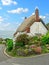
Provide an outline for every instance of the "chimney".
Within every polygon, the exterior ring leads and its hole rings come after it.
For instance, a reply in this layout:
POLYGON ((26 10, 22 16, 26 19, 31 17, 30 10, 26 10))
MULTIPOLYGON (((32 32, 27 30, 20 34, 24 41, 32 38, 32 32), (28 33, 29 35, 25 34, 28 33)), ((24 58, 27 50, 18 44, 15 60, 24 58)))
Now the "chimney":
POLYGON ((37 7, 35 10, 36 20, 36 22, 39 22, 39 11, 37 7))

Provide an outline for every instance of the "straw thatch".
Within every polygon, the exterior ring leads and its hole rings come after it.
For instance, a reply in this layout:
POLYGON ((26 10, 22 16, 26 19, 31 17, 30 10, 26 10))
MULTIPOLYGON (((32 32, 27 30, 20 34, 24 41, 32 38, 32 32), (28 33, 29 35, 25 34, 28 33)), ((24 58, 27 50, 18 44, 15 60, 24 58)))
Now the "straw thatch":
MULTIPOLYGON (((24 32, 26 28, 26 27, 30 27, 35 21, 36 23, 36 17, 37 16, 33 15, 28 18, 24 20, 24 21, 18 28, 14 34, 15 36, 17 33, 18 32, 24 32)), ((48 29, 45 24, 41 18, 39 18, 39 21, 43 23, 44 26, 48 29)))

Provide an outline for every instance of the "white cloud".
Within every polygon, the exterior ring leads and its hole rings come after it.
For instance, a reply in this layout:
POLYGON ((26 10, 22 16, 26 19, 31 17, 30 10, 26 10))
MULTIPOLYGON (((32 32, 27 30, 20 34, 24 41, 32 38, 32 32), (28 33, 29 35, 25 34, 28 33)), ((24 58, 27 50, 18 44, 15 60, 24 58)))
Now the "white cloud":
POLYGON ((14 13, 19 14, 23 12, 25 13, 28 12, 28 8, 17 8, 17 9, 9 11, 6 12, 11 13, 16 14, 14 13))
POLYGON ((49 14, 48 13, 45 15, 49 17, 49 14))
POLYGON ((21 23, 19 22, 4 22, 4 21, 0 23, 0 30, 3 31, 15 31, 17 28, 21 23))
POLYGON ((32 15, 35 15, 35 13, 32 13, 32 15))
POLYGON ((10 23, 6 22, 8 23, 4 22, 1 22, 0 25, 0 30, 6 30, 6 27, 7 29, 10 25, 10 23))
POLYGON ((2 16, 0 16, 0 21, 1 23, 4 19, 3 20, 2 16))
POLYGON ((47 17, 45 16, 40 16, 40 18, 45 19, 47 17))
POLYGON ((12 1, 12 2, 14 5, 19 4, 15 1, 12 1))
POLYGON ((21 23, 19 22, 14 23, 18 26, 16 27, 20 26, 21 23))
POLYGON ((11 23, 8 23, 4 24, 4 27, 8 27, 10 24, 11 23))
POLYGON ((2 4, 5 5, 9 5, 13 4, 16 5, 18 3, 16 1, 10 0, 1 0, 2 4))
POLYGON ((0 30, 5 30, 8 26, 9 28, 10 23, 8 22, 4 22, 5 20, 6 19, 1 16, 0 17, 0 30))

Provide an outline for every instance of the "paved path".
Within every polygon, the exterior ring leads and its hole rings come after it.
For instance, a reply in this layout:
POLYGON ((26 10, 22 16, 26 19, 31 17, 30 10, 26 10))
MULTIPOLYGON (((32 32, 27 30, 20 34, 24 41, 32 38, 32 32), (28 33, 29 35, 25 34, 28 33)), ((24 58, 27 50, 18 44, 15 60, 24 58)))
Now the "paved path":
POLYGON ((0 62, 4 61, 8 59, 10 58, 8 57, 4 54, 5 45, 1 44, 0 45, 0 62))
POLYGON ((7 57, 3 54, 3 52, 2 52, 4 48, 4 46, 2 45, 0 46, 0 65, 49 65, 49 54, 43 55, 42 56, 38 56, 38 57, 30 57, 30 58, 11 58, 11 59, 7 57), (1 61, 3 61, 1 62, 1 61), (1 51, 2 50, 2 51, 1 51))
POLYGON ((41 56, 37 57, 27 58, 15 58, 9 59, 0 63, 0 65, 49 65, 49 54, 41 56))

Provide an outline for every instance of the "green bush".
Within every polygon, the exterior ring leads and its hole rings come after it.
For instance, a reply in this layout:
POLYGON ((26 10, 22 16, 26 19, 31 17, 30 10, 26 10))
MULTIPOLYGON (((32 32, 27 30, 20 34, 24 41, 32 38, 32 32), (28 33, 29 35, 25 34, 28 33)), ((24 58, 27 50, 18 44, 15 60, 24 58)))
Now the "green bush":
POLYGON ((34 40, 38 40, 38 36, 34 36, 33 39, 34 40))
POLYGON ((23 34, 19 35, 16 39, 16 44, 18 42, 19 43, 20 42, 24 44, 25 45, 27 45, 29 41, 28 36, 27 34, 23 34))
POLYGON ((31 37, 26 34, 23 34, 19 35, 16 39, 16 45, 20 46, 21 46, 22 43, 22 47, 24 45, 30 45, 35 44, 40 45, 41 43, 40 38, 38 38, 38 36, 31 37), (19 45, 19 44, 20 44, 21 45, 19 45))
POLYGON ((0 41, 3 41, 2 37, 1 39, 0 37, 0 41))
POLYGON ((3 42, 1 43, 6 45, 6 41, 1 41, 3 42))
POLYGON ((16 42, 15 47, 23 47, 25 45, 21 42, 16 42))
POLYGON ((33 53, 32 49, 26 49, 20 48, 18 49, 17 50, 17 55, 20 56, 29 56, 33 54, 33 53))
POLYGON ((49 31, 46 35, 42 36, 41 41, 42 41, 42 45, 44 45, 49 44, 49 31))
POLYGON ((2 44, 2 41, 0 41, 0 44, 2 44))
POLYGON ((6 42, 11 39, 7 38, 5 40, 6 42))
POLYGON ((42 46, 42 53, 48 53, 49 51, 46 46, 42 46))
POLYGON ((3 39, 1 37, 0 40, 0 44, 2 44, 3 39))
POLYGON ((10 51, 13 49, 13 40, 9 39, 8 41, 7 39, 7 50, 10 51))
POLYGON ((46 35, 41 38, 42 44, 40 45, 46 45, 47 43, 47 36, 46 35))
POLYGON ((25 45, 25 48, 28 49, 29 47, 29 45, 25 45))
POLYGON ((24 51, 24 49, 22 48, 18 48, 16 52, 18 56, 25 56, 24 51))
POLYGON ((29 45, 36 44, 34 45, 39 45, 40 47, 41 43, 41 38, 37 36, 33 36, 33 37, 29 39, 29 45))

